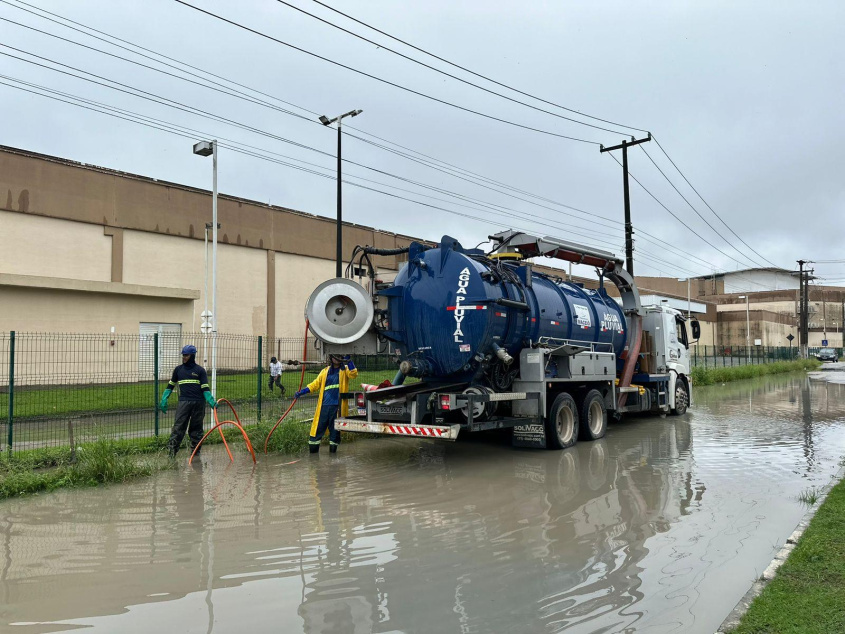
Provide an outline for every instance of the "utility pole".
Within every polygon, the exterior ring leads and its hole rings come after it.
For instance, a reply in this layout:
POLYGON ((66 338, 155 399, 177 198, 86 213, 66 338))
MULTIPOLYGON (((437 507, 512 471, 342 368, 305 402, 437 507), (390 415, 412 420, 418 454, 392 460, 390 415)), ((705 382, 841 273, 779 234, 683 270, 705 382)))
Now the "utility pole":
POLYGON ((630 141, 623 141, 621 144, 606 148, 600 144, 600 152, 602 153, 622 149, 624 211, 625 215, 625 238, 626 260, 626 270, 632 277, 634 276, 633 263, 633 233, 631 217, 629 189, 629 180, 627 150, 628 147, 651 141, 651 135, 649 132, 647 138, 637 140, 632 136, 630 141))
POLYGON ((804 279, 804 264, 807 262, 803 260, 798 260, 799 268, 799 303, 798 307, 799 325, 799 354, 802 358, 806 358, 806 341, 807 337, 806 322, 805 296, 804 279))

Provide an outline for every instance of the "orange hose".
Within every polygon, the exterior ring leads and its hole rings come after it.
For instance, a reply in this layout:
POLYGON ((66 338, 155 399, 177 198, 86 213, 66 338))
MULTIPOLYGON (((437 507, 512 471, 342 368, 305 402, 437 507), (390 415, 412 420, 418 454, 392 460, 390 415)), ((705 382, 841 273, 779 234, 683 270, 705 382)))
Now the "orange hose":
POLYGON ((227 424, 235 425, 241 432, 246 443, 247 447, 251 454, 255 464, 257 462, 253 448, 249 439, 245 431, 242 426, 234 421, 224 421, 219 423, 218 423, 207 432, 196 446, 189 459, 189 465, 192 464, 192 461, 205 439, 216 429, 222 433, 219 428, 227 424))
MULTIPOLYGON (((211 429, 218 428, 219 433, 229 457, 233 463, 234 459, 224 435, 222 431, 223 430, 219 430, 219 423, 216 406, 213 410, 213 414, 215 425, 216 426, 211 429)), ((234 413, 234 409, 229 401, 224 401, 231 407, 234 413)), ((220 401, 226 399, 218 399, 217 404, 219 405, 220 401)), ((236 419, 238 414, 235 414, 236 419)))
MULTIPOLYGON (((307 358, 307 335, 309 327, 309 320, 306 318, 305 327, 304 342, 303 349, 301 373, 298 391, 301 390, 304 381, 305 367, 305 362, 307 358)), ((264 453, 268 454, 268 447, 269 439, 288 414, 292 409, 298 399, 294 398, 289 407, 279 419, 269 433, 265 440, 264 449, 264 453)))

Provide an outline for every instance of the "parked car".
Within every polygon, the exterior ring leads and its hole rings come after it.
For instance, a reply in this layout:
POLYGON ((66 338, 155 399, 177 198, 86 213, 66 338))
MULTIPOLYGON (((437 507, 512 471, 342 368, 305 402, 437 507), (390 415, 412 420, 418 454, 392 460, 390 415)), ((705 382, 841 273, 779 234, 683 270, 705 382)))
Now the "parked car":
POLYGON ((822 348, 816 356, 818 360, 823 361, 828 361, 837 362, 838 360, 837 354, 835 349, 829 348, 822 348))

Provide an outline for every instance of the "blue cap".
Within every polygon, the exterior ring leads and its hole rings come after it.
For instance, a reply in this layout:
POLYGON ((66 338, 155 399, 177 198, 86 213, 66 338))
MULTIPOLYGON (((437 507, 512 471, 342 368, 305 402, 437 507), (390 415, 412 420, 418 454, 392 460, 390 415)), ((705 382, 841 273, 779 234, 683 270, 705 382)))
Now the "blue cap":
POLYGON ((186 355, 193 355, 197 353, 197 349, 194 345, 188 344, 188 345, 184 346, 181 352, 181 354, 186 355))

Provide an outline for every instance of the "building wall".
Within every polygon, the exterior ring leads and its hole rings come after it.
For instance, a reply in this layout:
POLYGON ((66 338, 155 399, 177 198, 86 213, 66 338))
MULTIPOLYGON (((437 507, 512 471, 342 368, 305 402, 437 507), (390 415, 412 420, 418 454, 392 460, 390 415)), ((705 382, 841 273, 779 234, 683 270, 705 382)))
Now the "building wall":
MULTIPOLYGON (((125 283, 193 289, 200 293, 192 318, 186 325, 186 329, 199 332, 201 324, 201 314, 205 307, 205 263, 204 242, 172 236, 127 230, 124 234, 123 277, 125 283)), ((266 250, 249 249, 227 244, 218 244, 218 331, 223 332, 260 335, 266 333, 267 283, 266 250)), ((211 247, 209 247, 209 295, 211 295, 211 247)), ((209 310, 211 310, 211 300, 209 296, 209 310)))
POLYGON ((0 306, 15 308, 0 310, 0 331, 68 333, 108 333, 113 326, 116 333, 139 334, 139 322, 180 323, 186 331, 192 322, 194 301, 187 299, 162 298, 35 288, 0 286, 0 306))
POLYGON ((6 211, 0 211, 0 272, 6 273, 102 281, 110 281, 111 261, 111 237, 104 235, 103 227, 41 216, 32 216, 6 211))

